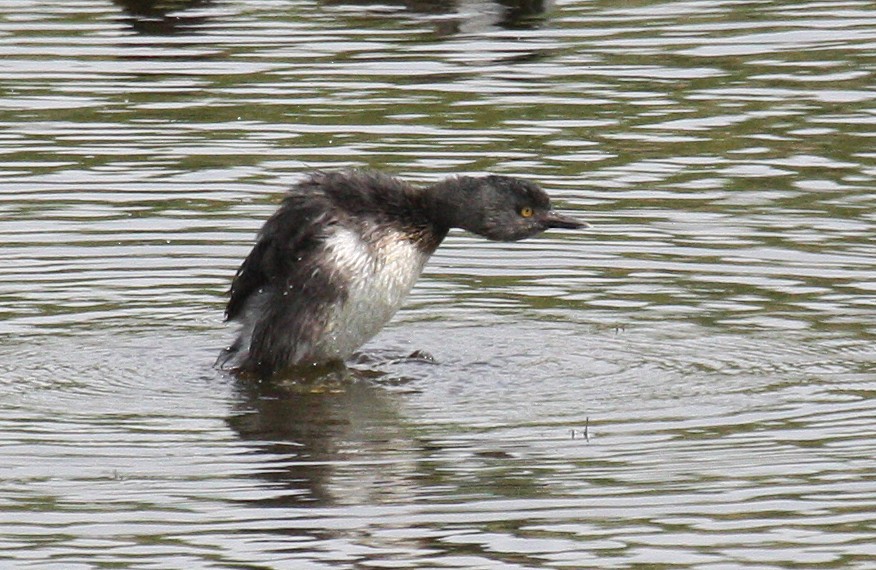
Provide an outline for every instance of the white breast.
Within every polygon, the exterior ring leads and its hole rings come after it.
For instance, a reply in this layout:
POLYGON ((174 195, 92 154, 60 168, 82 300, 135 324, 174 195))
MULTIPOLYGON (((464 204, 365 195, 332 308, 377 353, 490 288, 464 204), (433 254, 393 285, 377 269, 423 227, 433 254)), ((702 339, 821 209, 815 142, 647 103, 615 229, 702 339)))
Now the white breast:
POLYGON ((344 359, 379 332, 401 306, 418 278, 429 256, 397 232, 387 232, 382 234, 377 244, 367 245, 356 232, 339 228, 326 240, 325 255, 334 265, 347 284, 347 300, 333 308, 327 317, 323 340, 311 348, 311 357, 318 359, 344 359))

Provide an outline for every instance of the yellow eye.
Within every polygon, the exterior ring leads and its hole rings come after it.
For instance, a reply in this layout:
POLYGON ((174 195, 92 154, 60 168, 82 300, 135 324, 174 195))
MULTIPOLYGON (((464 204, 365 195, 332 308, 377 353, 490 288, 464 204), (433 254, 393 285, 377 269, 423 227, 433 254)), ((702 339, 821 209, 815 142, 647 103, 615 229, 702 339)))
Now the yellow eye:
POLYGON ((520 215, 525 218, 529 218, 533 216, 534 214, 534 210, 530 207, 522 207, 520 211, 520 215))

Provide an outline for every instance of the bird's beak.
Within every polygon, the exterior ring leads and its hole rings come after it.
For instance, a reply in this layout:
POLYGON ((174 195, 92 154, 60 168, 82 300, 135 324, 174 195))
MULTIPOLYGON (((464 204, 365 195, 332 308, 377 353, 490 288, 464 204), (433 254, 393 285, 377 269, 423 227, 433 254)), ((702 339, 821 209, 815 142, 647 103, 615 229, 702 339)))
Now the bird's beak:
POLYGON ((546 228, 578 229, 590 227, 590 224, 578 220, 574 218, 562 215, 554 211, 548 211, 542 218, 542 222, 546 228))

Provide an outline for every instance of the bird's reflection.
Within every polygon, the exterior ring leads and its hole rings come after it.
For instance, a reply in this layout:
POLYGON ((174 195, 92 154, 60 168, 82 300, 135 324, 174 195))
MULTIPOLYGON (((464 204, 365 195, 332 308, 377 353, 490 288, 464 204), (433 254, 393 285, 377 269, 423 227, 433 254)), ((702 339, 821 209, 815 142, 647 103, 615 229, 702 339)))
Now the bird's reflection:
POLYGON ((257 502, 264 506, 285 506, 307 504, 377 503, 388 494, 395 495, 410 487, 412 445, 408 431, 398 411, 399 393, 389 388, 376 372, 340 368, 303 377, 264 382, 239 377, 236 382, 239 399, 227 421, 230 427, 260 455, 259 476, 272 484, 273 492, 257 502))
POLYGON ((207 19, 202 15, 188 14, 184 11, 211 5, 212 0, 111 0, 123 9, 125 23, 137 33, 149 36, 170 36, 187 32, 202 25, 207 19))
POLYGON ((507 29, 529 29, 538 27, 544 20, 547 6, 545 0, 496 0, 497 4, 502 7, 502 13, 500 18, 497 22, 497 26, 507 29))
MULTIPOLYGON (((497 29, 521 30, 539 28, 545 20, 551 0, 455 0, 451 1, 433 0, 320 0, 323 7, 339 6, 344 8, 339 18, 352 16, 358 19, 364 15, 384 19, 402 11, 415 17, 421 15, 427 18, 437 37, 447 37, 462 33, 474 33, 497 29)), ((212 5, 215 0, 110 0, 124 11, 122 21, 136 33, 146 36, 172 36, 195 32, 209 19, 202 11, 193 10, 212 5)), ((355 24, 360 27, 361 21, 355 24)))
POLYGON ((537 28, 543 23, 550 0, 457 0, 453 1, 439 0, 323 0, 323 5, 338 6, 378 6, 383 10, 375 13, 385 16, 393 14, 385 11, 387 7, 405 11, 414 14, 421 14, 432 17, 441 16, 440 20, 435 21, 436 33, 442 36, 448 36, 463 32, 475 32, 498 28, 516 30, 537 28))

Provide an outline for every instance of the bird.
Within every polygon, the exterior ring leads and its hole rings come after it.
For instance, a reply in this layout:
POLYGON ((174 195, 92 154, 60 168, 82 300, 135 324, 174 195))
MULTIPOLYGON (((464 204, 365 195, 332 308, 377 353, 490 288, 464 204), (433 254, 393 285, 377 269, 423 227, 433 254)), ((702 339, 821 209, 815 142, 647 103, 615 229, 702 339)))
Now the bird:
POLYGON ((452 228, 460 228, 491 240, 508 242, 529 238, 550 228, 579 229, 589 224, 553 210, 548 194, 532 181, 504 175, 452 176, 427 186, 415 186, 380 171, 368 169, 313 171, 291 188, 257 234, 256 242, 232 279, 224 319, 241 325, 234 343, 222 351, 216 363, 221 369, 266 378, 297 367, 343 362, 380 331, 402 305, 432 255, 452 228))

